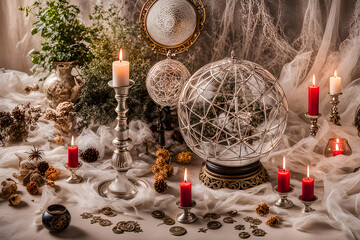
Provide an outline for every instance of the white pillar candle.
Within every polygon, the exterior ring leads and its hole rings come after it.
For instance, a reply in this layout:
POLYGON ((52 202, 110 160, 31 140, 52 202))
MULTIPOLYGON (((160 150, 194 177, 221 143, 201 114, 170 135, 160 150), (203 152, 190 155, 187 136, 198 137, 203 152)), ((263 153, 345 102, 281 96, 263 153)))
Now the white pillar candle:
POLYGON ((336 71, 335 72, 334 77, 330 77, 330 95, 332 95, 336 94, 341 93, 341 77, 338 77, 336 71))
POLYGON ((127 61, 123 61, 122 58, 122 48, 120 51, 119 59, 118 61, 114 61, 112 65, 113 75, 113 85, 114 87, 125 86, 129 85, 129 62, 127 61))

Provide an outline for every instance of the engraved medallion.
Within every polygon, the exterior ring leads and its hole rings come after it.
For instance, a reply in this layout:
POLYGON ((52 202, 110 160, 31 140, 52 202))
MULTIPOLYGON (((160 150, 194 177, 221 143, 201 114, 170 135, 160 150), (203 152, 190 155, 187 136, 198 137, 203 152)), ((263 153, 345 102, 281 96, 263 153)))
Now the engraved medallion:
POLYGON ((180 226, 175 226, 171 228, 169 229, 171 230, 169 230, 172 235, 177 236, 181 236, 185 234, 186 234, 187 230, 186 232, 186 229, 180 226))
POLYGON ((156 210, 151 213, 152 217, 157 218, 155 219, 160 219, 164 217, 165 215, 165 213, 164 212, 159 210, 156 210))
POLYGON ((210 221, 207 225, 208 228, 213 230, 218 229, 223 225, 219 222, 217 221, 210 221))

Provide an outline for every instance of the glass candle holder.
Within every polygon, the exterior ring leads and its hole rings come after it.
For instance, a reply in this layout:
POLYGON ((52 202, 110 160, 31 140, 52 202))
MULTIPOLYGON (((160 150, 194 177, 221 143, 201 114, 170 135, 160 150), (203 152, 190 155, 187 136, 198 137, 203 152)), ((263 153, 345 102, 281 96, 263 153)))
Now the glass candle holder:
POLYGON ((324 150, 324 156, 327 157, 333 157, 339 155, 344 155, 349 156, 353 153, 352 152, 351 148, 346 139, 338 138, 330 138, 324 150))

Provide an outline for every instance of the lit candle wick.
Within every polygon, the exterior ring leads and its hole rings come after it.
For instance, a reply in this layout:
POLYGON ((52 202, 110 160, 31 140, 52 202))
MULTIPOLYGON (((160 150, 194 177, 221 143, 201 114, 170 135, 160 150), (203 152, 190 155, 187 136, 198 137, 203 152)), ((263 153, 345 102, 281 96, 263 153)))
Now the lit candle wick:
POLYGON ((307 179, 309 179, 309 164, 307 167, 307 179))
POLYGON ((285 167, 286 158, 287 157, 283 156, 283 170, 284 172, 286 168, 285 167))
POLYGON ((120 49, 119 57, 119 61, 122 62, 123 58, 122 60, 122 49, 120 49))
POLYGON ((313 86, 315 86, 315 73, 313 76, 313 86))
POLYGON ((72 136, 71 143, 72 148, 74 145, 74 136, 72 136))
POLYGON ((187 168, 185 168, 184 177, 184 181, 187 182, 187 168))
POLYGON ((335 75, 335 79, 337 77, 337 73, 335 69, 334 77, 335 75))

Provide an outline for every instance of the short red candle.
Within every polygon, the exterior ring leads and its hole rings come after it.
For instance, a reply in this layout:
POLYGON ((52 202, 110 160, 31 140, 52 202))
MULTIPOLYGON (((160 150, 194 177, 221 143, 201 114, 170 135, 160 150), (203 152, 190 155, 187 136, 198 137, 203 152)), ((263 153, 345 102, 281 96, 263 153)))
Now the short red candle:
POLYGON ((335 151, 334 149, 333 152, 333 156, 335 156, 340 155, 344 153, 344 150, 340 148, 338 143, 336 143, 335 151))
POLYGON ((71 144, 72 145, 68 147, 68 167, 78 167, 79 163, 78 162, 78 146, 75 146, 74 143, 74 137, 72 137, 71 144))
POLYGON ((187 207, 192 206, 192 197, 191 186, 191 182, 187 181, 187 170, 185 167, 184 180, 184 181, 180 183, 180 206, 183 207, 187 207))
POLYGON ((283 158, 283 169, 279 169, 278 172, 278 192, 289 192, 290 190, 290 170, 286 169, 285 168, 285 155, 283 158))
POLYGON ((313 77, 313 85, 310 85, 308 88, 308 115, 314 116, 318 115, 319 103, 319 86, 316 86, 315 83, 315 74, 313 77))
POLYGON ((303 178, 302 181, 302 200, 306 201, 310 201, 314 199, 314 178, 309 177, 309 167, 308 165, 307 176, 308 177, 303 178))

